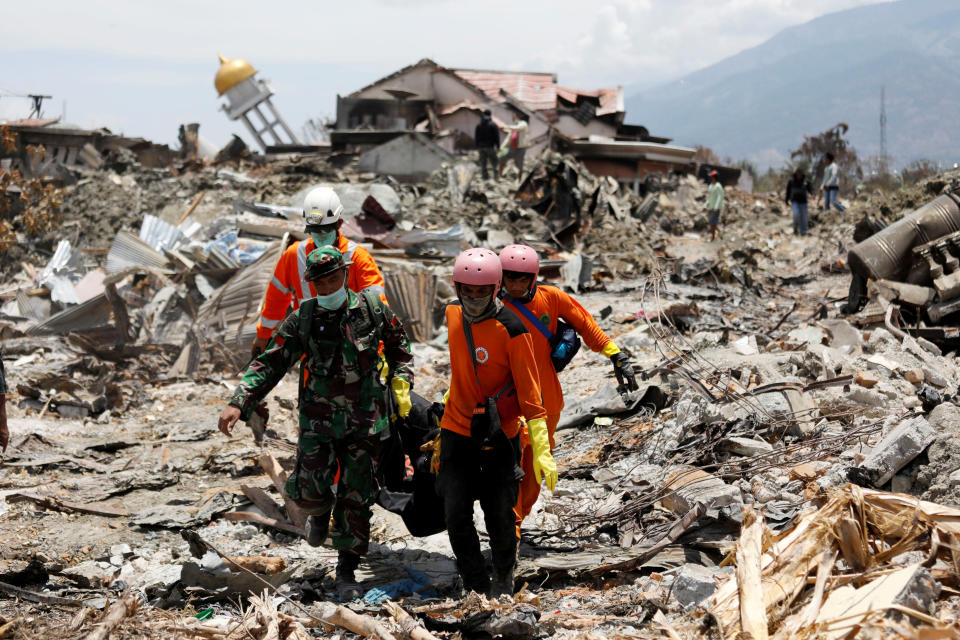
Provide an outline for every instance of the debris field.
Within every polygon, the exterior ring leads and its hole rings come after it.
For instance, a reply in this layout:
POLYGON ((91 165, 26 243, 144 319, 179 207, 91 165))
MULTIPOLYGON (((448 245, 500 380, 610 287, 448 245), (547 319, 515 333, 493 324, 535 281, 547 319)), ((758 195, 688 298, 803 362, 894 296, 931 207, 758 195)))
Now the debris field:
POLYGON ((845 213, 812 211, 811 234, 795 237, 781 194, 751 194, 727 186, 722 236, 706 240, 705 185, 689 174, 648 182, 638 194, 591 173, 573 157, 549 151, 499 182, 481 179, 470 157, 446 164, 420 183, 404 184, 330 164, 310 153, 149 168, 128 157, 108 157, 97 169, 74 169, 76 181, 60 188, 59 223, 38 235, 21 228, 0 264, 0 329, 8 378, 11 443, 0 466, 0 637, 171 638, 739 638, 955 637, 960 635, 960 366, 953 312, 956 236, 909 245, 886 271, 851 263, 848 255, 870 256, 854 238, 866 219, 884 234, 932 200, 956 202, 953 174, 940 174, 905 193, 858 197, 845 213), (442 308, 455 295, 449 280, 452 258, 464 247, 526 243, 541 251, 544 279, 572 292, 644 373, 640 390, 624 400, 606 360, 584 349, 561 375, 567 402, 556 437, 560 479, 554 492, 545 491, 524 524, 514 597, 463 596, 446 533, 412 537, 398 516, 376 507, 371 548, 358 573, 365 595, 355 602, 336 603, 333 586, 334 549, 306 545, 303 516, 281 490, 295 455, 297 376, 291 372, 267 399, 269 417, 224 438, 215 423, 247 362, 260 302, 280 252, 303 232, 296 208, 308 186, 332 184, 346 206, 344 234, 369 247, 386 277, 388 298, 414 339, 417 393, 434 402, 445 392, 449 368, 442 308), (863 306, 850 310, 851 274, 862 277, 863 306))

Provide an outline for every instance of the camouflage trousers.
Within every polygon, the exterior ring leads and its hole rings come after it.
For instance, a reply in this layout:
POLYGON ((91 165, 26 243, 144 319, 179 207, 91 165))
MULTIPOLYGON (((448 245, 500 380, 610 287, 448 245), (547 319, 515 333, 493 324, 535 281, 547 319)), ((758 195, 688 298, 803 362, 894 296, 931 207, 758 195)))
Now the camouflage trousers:
POLYGON ((285 486, 287 493, 307 514, 329 519, 332 510, 333 520, 331 535, 334 549, 365 555, 368 548, 372 507, 377 498, 378 486, 375 475, 377 455, 380 442, 380 434, 355 438, 329 440, 316 434, 301 432, 298 444, 297 463, 285 486), (341 473, 334 492, 334 483, 338 468, 341 473))

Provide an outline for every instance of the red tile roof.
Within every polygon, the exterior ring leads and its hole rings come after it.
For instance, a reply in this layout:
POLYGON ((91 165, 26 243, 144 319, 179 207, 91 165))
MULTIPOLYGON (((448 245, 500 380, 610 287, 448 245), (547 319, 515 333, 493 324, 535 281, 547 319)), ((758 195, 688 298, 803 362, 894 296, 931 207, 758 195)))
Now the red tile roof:
POLYGON ((3 122, 1 123, 10 126, 25 127, 44 127, 58 122, 60 117, 55 117, 53 118, 25 118, 3 122))
POLYGON ((488 96, 497 101, 503 101, 499 90, 503 89, 518 99, 531 110, 538 111, 556 109, 557 92, 556 75, 548 73, 497 71, 461 69, 451 69, 455 74, 481 90, 488 96))

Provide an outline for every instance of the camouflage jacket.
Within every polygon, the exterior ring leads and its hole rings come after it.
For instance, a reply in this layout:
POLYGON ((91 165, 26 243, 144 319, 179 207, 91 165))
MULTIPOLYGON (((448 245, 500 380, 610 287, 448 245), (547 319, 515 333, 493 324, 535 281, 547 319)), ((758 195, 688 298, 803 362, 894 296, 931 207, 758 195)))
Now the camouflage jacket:
POLYGON ((380 361, 378 350, 382 342, 384 357, 394 375, 406 380, 413 386, 412 356, 409 342, 399 318, 377 297, 348 291, 348 302, 344 309, 330 312, 312 304, 302 306, 288 316, 273 335, 266 349, 250 365, 229 403, 241 409, 241 417, 246 420, 258 404, 302 356, 300 394, 300 430, 332 439, 376 434, 387 425, 386 396, 387 390, 379 373, 380 361), (305 308, 314 310, 309 324, 300 320, 305 308))

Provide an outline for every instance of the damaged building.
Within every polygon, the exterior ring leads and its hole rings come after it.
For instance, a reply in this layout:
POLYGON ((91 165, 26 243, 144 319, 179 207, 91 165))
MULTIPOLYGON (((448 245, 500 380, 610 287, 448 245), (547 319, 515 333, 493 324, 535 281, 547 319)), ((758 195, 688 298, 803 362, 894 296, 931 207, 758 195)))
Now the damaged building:
POLYGON ((363 167, 400 178, 417 179, 447 160, 441 149, 452 156, 475 150, 474 131, 485 110, 490 110, 494 123, 503 129, 519 118, 528 123, 529 154, 535 157, 548 148, 568 152, 582 161, 595 175, 610 176, 635 190, 647 175, 692 172, 695 149, 670 144, 670 139, 650 135, 645 127, 626 124, 623 91, 620 87, 586 91, 558 84, 557 74, 549 73, 446 68, 426 58, 337 99, 336 127, 330 132, 334 150, 360 153, 363 167), (406 158, 414 164, 408 175, 399 170, 406 158))

